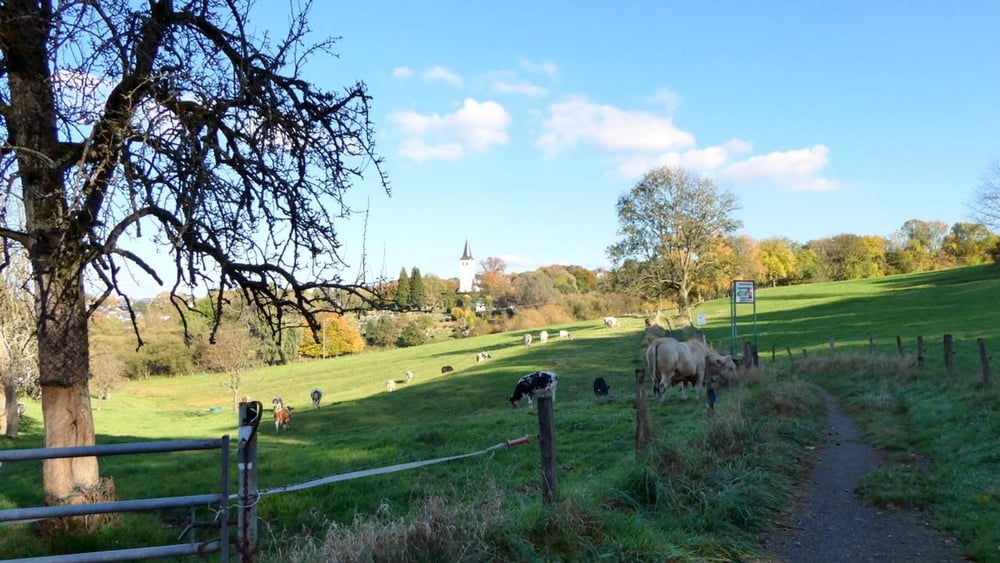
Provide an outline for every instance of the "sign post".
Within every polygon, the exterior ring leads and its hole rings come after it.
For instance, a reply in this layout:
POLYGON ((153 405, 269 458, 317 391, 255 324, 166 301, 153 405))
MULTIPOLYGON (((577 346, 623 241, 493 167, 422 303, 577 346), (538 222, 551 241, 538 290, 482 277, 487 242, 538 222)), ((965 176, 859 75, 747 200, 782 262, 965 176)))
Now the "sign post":
POLYGON ((751 280, 735 280, 732 282, 731 293, 731 354, 734 358, 738 349, 737 314, 737 304, 753 304, 752 329, 753 344, 756 349, 757 342, 755 282, 751 280))

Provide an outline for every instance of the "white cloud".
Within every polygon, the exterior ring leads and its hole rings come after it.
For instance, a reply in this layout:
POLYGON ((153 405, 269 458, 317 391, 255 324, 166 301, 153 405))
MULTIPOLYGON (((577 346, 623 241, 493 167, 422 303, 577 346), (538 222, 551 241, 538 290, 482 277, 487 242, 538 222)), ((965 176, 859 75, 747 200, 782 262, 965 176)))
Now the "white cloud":
POLYGON ((531 73, 543 75, 550 78, 555 78, 558 74, 558 68, 556 64, 550 61, 546 61, 538 63, 528 60, 522 60, 520 63, 522 68, 531 73))
POLYGON ((663 105, 668 114, 672 114, 679 106, 682 100, 682 98, 680 94, 666 88, 660 88, 652 95, 647 98, 649 102, 663 105))
POLYGON ((534 97, 542 97, 548 95, 549 91, 548 89, 526 81, 510 80, 499 79, 494 82, 493 87, 498 93, 516 94, 534 97))
POLYGON ((767 180, 782 183, 794 189, 804 191, 831 191, 839 188, 838 183, 815 176, 828 164, 829 148, 821 144, 809 148, 784 151, 775 151, 765 155, 758 155, 730 165, 720 172, 720 176, 733 181, 744 181, 767 180))
POLYGON ((657 155, 645 154, 637 154, 629 156, 620 162, 618 168, 619 175, 628 178, 636 178, 653 169, 668 166, 676 166, 700 173, 710 173, 725 165, 734 154, 738 154, 745 151, 748 144, 744 141, 736 139, 720 145, 683 151, 670 152, 657 155))
POLYGON ((420 77, 427 82, 443 82, 449 85, 458 87, 464 85, 464 79, 460 76, 443 66, 435 66, 425 70, 420 77))
POLYGON ((597 104, 582 96, 575 96, 564 101, 550 105, 548 109, 549 114, 544 123, 544 133, 537 142, 547 153, 552 154, 581 143, 595 145, 601 149, 620 152, 655 152, 675 150, 694 145, 694 135, 676 128, 670 119, 645 112, 624 110, 611 106, 597 104))
POLYGON ((402 67, 398 67, 393 70, 392 77, 400 79, 405 79, 411 77, 414 73, 412 69, 403 65, 402 67))
POLYGON ((456 160, 466 155, 468 151, 485 152, 495 145, 507 144, 508 138, 507 129, 512 119, 502 105, 492 101, 479 102, 469 97, 461 107, 453 113, 444 115, 433 114, 427 115, 408 110, 390 115, 389 120, 397 125, 404 136, 399 149, 402 156, 420 162, 431 160, 456 160))

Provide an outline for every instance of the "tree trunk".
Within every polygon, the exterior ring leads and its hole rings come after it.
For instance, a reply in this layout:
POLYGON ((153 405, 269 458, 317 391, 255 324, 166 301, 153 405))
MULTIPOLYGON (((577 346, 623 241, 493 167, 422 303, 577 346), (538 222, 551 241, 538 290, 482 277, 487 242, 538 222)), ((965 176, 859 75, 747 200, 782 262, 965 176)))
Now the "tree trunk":
POLYGON ((19 430, 19 419, 16 402, 17 396, 17 390, 15 384, 11 382, 5 382, 3 386, 4 404, 4 408, 0 408, 0 431, 8 438, 16 438, 19 430))
MULTIPOLYGON (((65 279, 78 264, 71 264, 69 268, 45 268, 45 261, 39 261, 36 265, 36 276, 40 265, 42 272, 37 304, 41 311, 38 334, 39 368, 44 419, 44 447, 70 447, 95 445, 95 432, 88 384, 89 360, 87 322, 82 282, 78 277, 65 279)), ((97 491, 101 488, 97 457, 46 459, 43 464, 43 479, 46 504, 80 504, 101 498, 97 491)), ((70 261, 61 251, 58 256, 70 261)))

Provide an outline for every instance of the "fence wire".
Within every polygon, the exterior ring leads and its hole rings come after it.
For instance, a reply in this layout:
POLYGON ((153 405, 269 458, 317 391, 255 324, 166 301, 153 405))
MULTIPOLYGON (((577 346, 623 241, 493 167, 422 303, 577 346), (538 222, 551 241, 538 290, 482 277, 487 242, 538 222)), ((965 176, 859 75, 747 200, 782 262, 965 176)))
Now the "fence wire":
MULTIPOLYGON (((479 456, 502 448, 515 446, 529 441, 529 436, 526 435, 518 439, 508 440, 480 450, 468 453, 433 459, 417 461, 339 474, 311 480, 299 483, 269 488, 258 491, 258 498, 267 495, 298 491, 338 482, 408 470, 430 465, 479 456)), ((230 495, 230 500, 239 499, 239 494, 230 495)))

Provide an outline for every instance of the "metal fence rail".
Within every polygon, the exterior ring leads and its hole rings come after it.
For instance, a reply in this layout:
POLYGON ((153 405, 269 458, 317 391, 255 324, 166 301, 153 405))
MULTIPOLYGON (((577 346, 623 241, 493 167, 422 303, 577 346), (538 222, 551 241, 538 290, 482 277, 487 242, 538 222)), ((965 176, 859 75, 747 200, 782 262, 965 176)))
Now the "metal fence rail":
POLYGON ((158 546, 14 560, 38 562, 47 561, 117 561, 186 555, 197 555, 219 552, 222 561, 229 561, 229 443, 229 436, 225 435, 217 440, 180 440, 74 447, 13 450, 0 450, 0 461, 24 461, 62 458, 154 453, 218 449, 220 453, 220 493, 107 502, 87 504, 21 508, 0 510, 0 523, 14 523, 47 518, 69 517, 93 514, 148 511, 160 509, 219 505, 219 520, 220 538, 204 542, 158 546))

